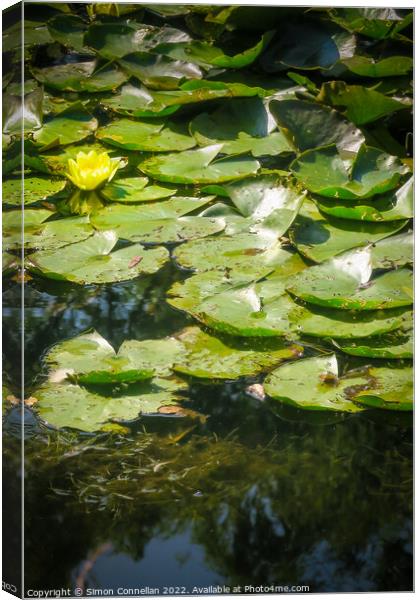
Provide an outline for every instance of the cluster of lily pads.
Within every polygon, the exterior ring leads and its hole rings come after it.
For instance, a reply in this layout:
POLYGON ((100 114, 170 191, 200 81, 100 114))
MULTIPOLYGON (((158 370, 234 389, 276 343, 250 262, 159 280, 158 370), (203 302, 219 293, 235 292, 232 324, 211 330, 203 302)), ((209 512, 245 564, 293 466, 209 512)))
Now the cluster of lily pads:
POLYGON ((117 354, 96 331, 59 344, 48 353, 49 381, 34 393, 40 415, 52 425, 95 431, 110 421, 129 421, 141 414, 179 413, 179 403, 188 388, 188 377, 211 380, 262 377, 266 395, 304 409, 355 412, 370 407, 411 410, 413 175, 409 156, 411 113, 411 14, 408 10, 343 8, 308 10, 279 7, 48 4, 26 18, 24 32, 26 82, 20 89, 15 28, 6 29, 3 44, 9 66, 5 76, 3 216, 4 269, 10 276, 19 266, 19 253, 24 246, 27 275, 103 286, 155 273, 171 260, 189 275, 167 291, 168 304, 191 315, 197 324, 168 339, 124 342, 117 354), (344 372, 345 355, 364 358, 358 371, 344 372), (21 157, 22 103, 24 118, 24 153, 21 157), (25 206, 22 233, 21 203, 25 206))

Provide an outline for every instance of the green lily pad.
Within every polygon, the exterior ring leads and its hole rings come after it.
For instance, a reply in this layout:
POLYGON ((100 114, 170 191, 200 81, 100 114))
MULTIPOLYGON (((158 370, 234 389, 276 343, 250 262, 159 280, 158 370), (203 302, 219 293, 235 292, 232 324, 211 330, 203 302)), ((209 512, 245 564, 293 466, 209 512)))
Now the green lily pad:
POLYGON ((388 410, 409 411, 413 410, 414 395, 413 386, 413 369, 409 367, 401 368, 369 368, 369 375, 372 383, 369 388, 357 392, 354 397, 354 400, 363 405, 372 408, 376 408, 388 410))
POLYGON ((341 108, 345 108, 344 115, 356 125, 365 125, 400 110, 410 108, 410 104, 390 97, 375 90, 359 85, 348 85, 342 81, 331 81, 322 84, 317 100, 324 103, 341 108))
POLYGON ((412 13, 390 7, 382 8, 368 7, 370 8, 352 8, 346 7, 329 9, 328 13, 330 18, 339 25, 345 29, 352 32, 356 32, 369 37, 380 40, 385 38, 392 37, 412 21, 412 13))
POLYGON ((224 229, 225 223, 223 219, 186 216, 193 211, 209 203, 213 199, 212 195, 200 198, 176 197, 166 201, 135 206, 114 205, 108 206, 97 212, 91 217, 92 224, 98 229, 103 230, 111 229, 116 231, 120 238, 135 241, 141 241, 149 243, 173 243, 198 237, 205 237, 224 229))
POLYGON ((148 185, 149 179, 145 177, 132 177, 113 181, 105 185, 101 190, 101 195, 108 201, 122 203, 133 203, 146 202, 166 198, 173 195, 177 192, 177 188, 172 188, 155 185, 148 185))
POLYGON ((363 133, 351 123, 345 119, 336 111, 328 107, 309 101, 292 99, 272 100, 270 104, 270 111, 280 127, 287 131, 294 145, 301 151, 328 145, 335 144, 340 151, 357 152, 365 139, 363 133))
POLYGON ((352 202, 347 201, 344 203, 338 199, 316 198, 317 204, 321 211, 327 214, 344 219, 379 222, 380 221, 391 221, 412 218, 414 215, 414 178, 410 177, 401 187, 396 190, 374 198, 370 200, 360 200, 352 202))
MULTIPOLYGON (((231 96, 232 92, 228 86, 224 84, 215 84, 211 87, 200 87, 192 89, 184 89, 185 85, 192 83, 187 81, 186 84, 181 84, 179 90, 159 91, 151 90, 141 85, 137 86, 130 84, 124 85, 118 93, 108 98, 101 99, 102 104, 118 113, 125 115, 136 117, 162 117, 172 114, 180 109, 184 105, 192 104, 209 100, 231 96)), ((205 82, 198 81, 200 84, 205 82)))
POLYGON ((366 338, 383 334, 400 328, 404 323, 408 313, 404 308, 391 310, 355 312, 329 308, 324 308, 313 305, 305 306, 296 306, 290 312, 288 317, 294 330, 302 334, 316 337, 341 338, 366 338))
POLYGON ((198 66, 192 63, 173 59, 167 56, 148 53, 146 52, 138 52, 125 56, 118 61, 121 66, 129 75, 134 77, 146 86, 155 89, 168 90, 177 89, 182 82, 187 79, 200 79, 202 76, 202 71, 198 66))
POLYGON ((413 59, 408 56, 398 56, 396 55, 377 60, 372 57, 359 55, 356 55, 351 58, 342 61, 345 66, 353 73, 360 76, 376 78, 391 77, 404 75, 410 73, 413 68, 413 59))
POLYGON ((200 41, 192 41, 184 43, 164 44, 156 47, 155 51, 179 60, 189 61, 205 68, 212 66, 223 68, 234 69, 242 68, 251 64, 255 61, 273 37, 273 32, 266 32, 256 45, 238 54, 231 56, 224 53, 223 50, 209 43, 200 41))
POLYGON ((350 355, 373 358, 396 359, 407 359, 413 357, 414 347, 413 330, 405 331, 400 330, 381 336, 377 336, 366 339, 362 339, 340 340, 340 343, 335 342, 342 352, 350 355))
POLYGON ((339 379, 336 355, 328 355, 309 358, 293 363, 280 366, 267 377, 264 383, 264 391, 273 398, 283 403, 306 410, 333 411, 355 413, 364 410, 352 402, 346 391, 351 386, 360 386, 366 384, 366 380, 362 375, 339 379))
POLYGON ((389 221, 376 223, 364 221, 353 221, 346 219, 341 219, 320 213, 314 203, 307 200, 302 207, 289 233, 290 239, 301 254, 315 262, 320 263, 347 250, 360 246, 365 246, 370 243, 376 242, 397 232, 405 226, 408 221, 389 221))
MULTIPOLYGON (((57 249, 72 243, 84 240, 93 234, 93 229, 87 217, 74 217, 44 222, 55 213, 53 211, 41 209, 26 209, 24 215, 24 248, 52 249, 57 249)), ((3 213, 3 243, 6 248, 17 249, 22 247, 22 213, 19 209, 3 213)))
POLYGON ((96 133, 96 137, 105 143, 125 149, 129 150, 154 152, 181 151, 192 148, 196 145, 196 140, 188 134, 185 128, 174 123, 138 121, 134 121, 129 119, 118 119, 99 129, 96 133))
POLYGON ((117 354, 109 343, 97 332, 91 333, 83 334, 57 344, 47 353, 45 360, 50 370, 50 380, 60 380, 67 377, 80 383, 89 383, 102 384, 124 382, 135 382, 145 379, 149 379, 157 373, 161 376, 171 375, 170 367, 182 356, 183 346, 176 340, 171 338, 159 340, 148 340, 144 341, 130 340, 123 342, 117 354))
POLYGON ((177 264, 184 268, 200 271, 216 270, 241 272, 245 274, 254 274, 257 278, 262 271, 266 271, 270 268, 274 269, 289 259, 290 255, 272 235, 241 233, 231 237, 225 236, 191 241, 176 248, 173 253, 173 257, 177 264))
POLYGON ((154 27, 131 20, 123 22, 95 22, 90 25, 85 37, 85 43, 103 57, 109 60, 113 60, 118 59, 133 53, 151 49, 163 43, 175 44, 190 41, 191 37, 183 31, 170 27, 154 27))
POLYGON ((388 191, 397 187, 401 177, 407 170, 397 157, 391 156, 377 149, 362 145, 359 150, 354 160, 343 160, 340 156, 335 145, 307 151, 293 161, 290 167, 296 178, 310 191, 327 197, 350 199, 368 198, 388 191))
POLYGON ((96 58, 92 59, 81 56, 77 59, 61 63, 51 66, 40 68, 32 67, 31 72, 36 79, 43 84, 51 88, 62 91, 77 92, 101 92, 114 90, 127 81, 129 76, 120 69, 115 63, 103 65, 100 65, 96 58))
MULTIPOLYGON (((172 306, 178 309, 188 312, 196 317, 196 307, 206 298, 224 291, 232 290, 237 284, 247 284, 253 281, 252 275, 242 273, 233 271, 232 274, 225 274, 223 271, 213 270, 198 273, 188 278, 184 281, 175 282, 168 291, 166 301, 172 306)), ((267 274, 271 273, 271 269, 267 269, 267 274)))
POLYGON ((87 29, 87 25, 81 17, 71 14, 60 14, 50 18, 47 24, 49 33, 54 40, 67 47, 71 47, 78 51, 86 51, 84 40, 84 36, 87 29))
POLYGON ((172 406, 177 406, 180 399, 179 393, 186 389, 185 383, 177 378, 161 378, 157 377, 149 381, 145 381, 128 385, 121 389, 103 389, 99 390, 68 383, 55 384, 47 383, 33 393, 37 399, 36 409, 39 416, 51 426, 58 428, 72 428, 87 432, 94 432, 102 429, 112 422, 128 422, 137 419, 142 415, 159 414, 163 407, 172 406))
POLYGON ((98 123, 97 119, 90 114, 80 103, 76 104, 49 119, 45 121, 41 129, 40 129, 33 134, 33 138, 38 145, 49 148, 54 146, 71 144, 82 140, 89 136, 97 129, 98 123))
POLYGON ((290 68, 301 69, 330 69, 340 60, 353 57, 356 47, 356 40, 354 36, 338 28, 316 22, 304 21, 297 24, 286 24, 279 35, 278 41, 272 44, 262 57, 261 62, 263 69, 269 73, 282 71, 290 68))
POLYGON ((147 250, 143 246, 136 244, 111 252, 118 240, 117 234, 113 231, 105 231, 96 233, 88 239, 63 248, 58 252, 52 250, 36 252, 30 256, 29 268, 49 278, 70 281, 81 284, 98 284, 130 280, 142 275, 155 273, 167 262, 169 255, 168 251, 162 247, 147 250))
POLYGON ((25 18, 23 24, 23 32, 22 29, 22 22, 19 21, 9 27, 4 29, 2 33, 2 52, 18 51, 22 43, 26 47, 43 45, 52 43, 53 41, 44 22, 27 18, 25 18))
POLYGON ((218 154, 223 151, 223 144, 217 144, 196 150, 190 150, 178 154, 158 155, 145 160, 138 165, 139 170, 161 182, 194 184, 217 183, 241 179, 257 173, 260 167, 259 162, 253 159, 242 157, 234 157, 215 160, 218 154))
POLYGON ((320 265, 311 267, 292 277, 287 289, 294 295, 308 302, 323 306, 339 308, 349 310, 377 310, 411 305, 413 301, 412 282, 412 272, 408 269, 396 269, 380 275, 372 274, 372 259, 370 247, 347 252, 320 265))
POLYGON ((371 256, 373 268, 386 269, 393 269, 402 266, 412 265, 414 258, 414 238, 412 232, 404 232, 404 233, 382 240, 375 244, 371 248, 371 256))
POLYGON ((190 124, 190 129, 200 146, 205 146, 215 143, 223 143, 223 154, 238 154, 251 152, 253 156, 273 155, 294 152, 294 148, 282 131, 276 131, 276 124, 260 97, 228 100, 212 113, 203 113, 194 118, 190 124))
POLYGON ((211 271, 200 273, 191 277, 184 282, 174 284, 168 292, 167 302, 176 308, 186 311, 199 321, 218 331, 240 336, 276 336, 290 334, 290 329, 287 314, 295 305, 284 292, 290 276, 306 267, 298 254, 289 254, 277 271, 270 275, 270 269, 260 270, 258 276, 240 271, 211 271), (267 279, 260 281, 268 275, 267 279))
POLYGON ((247 342, 226 336, 218 337, 208 334, 196 327, 188 327, 176 337, 184 345, 186 353, 181 361, 174 366, 175 371, 195 377, 206 379, 236 379, 240 377, 254 376, 269 369, 285 360, 289 360, 300 356, 303 350, 300 346, 293 344, 289 345, 278 339, 260 340, 253 342, 251 351, 247 342))
POLYGON ((38 177, 25 177, 23 187, 21 178, 7 179, 3 179, 2 188, 3 203, 16 206, 23 204, 28 205, 45 200, 51 200, 51 197, 63 190, 67 182, 66 180, 53 179, 46 177, 38 177))

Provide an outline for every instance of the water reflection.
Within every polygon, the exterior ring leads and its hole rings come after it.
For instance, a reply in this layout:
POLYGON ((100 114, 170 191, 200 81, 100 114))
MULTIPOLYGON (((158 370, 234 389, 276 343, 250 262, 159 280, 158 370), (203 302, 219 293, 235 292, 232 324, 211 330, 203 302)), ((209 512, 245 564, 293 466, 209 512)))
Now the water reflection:
MULTIPOLYGON (((25 508, 26 586, 35 589, 74 587, 83 579, 83 585, 97 588, 178 585, 186 587, 216 585, 309 585, 314 592, 405 590, 412 589, 412 460, 411 415, 398 416, 371 411, 345 419, 340 415, 318 420, 293 409, 272 411, 270 404, 246 395, 246 380, 224 385, 192 385, 187 407, 208 415, 206 422, 165 418, 144 418, 131 427, 130 435, 102 434, 92 437, 63 432, 50 432, 38 424, 29 410, 26 429, 25 508)), ((180 273, 175 271, 125 285, 76 287, 44 281, 29 282, 26 287, 26 372, 28 391, 42 372, 41 356, 50 345, 93 326, 116 347, 126 338, 144 339, 165 336, 183 327, 187 319, 164 303, 165 290, 180 273)), ((5 285, 6 366, 9 370, 11 387, 19 384, 19 342, 17 300, 19 292, 15 284, 5 285)), ((6 413, 4 446, 6 471, 17 472, 20 444, 15 411, 6 413)), ((19 478, 13 477, 10 485, 19 487, 19 478)))

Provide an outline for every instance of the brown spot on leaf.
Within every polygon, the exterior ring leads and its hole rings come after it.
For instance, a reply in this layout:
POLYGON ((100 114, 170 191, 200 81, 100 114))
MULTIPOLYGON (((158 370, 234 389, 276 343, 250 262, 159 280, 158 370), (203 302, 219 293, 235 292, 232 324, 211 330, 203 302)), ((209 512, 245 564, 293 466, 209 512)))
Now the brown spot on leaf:
POLYGON ((128 265, 128 268, 132 268, 138 265, 141 261, 143 257, 139 256, 134 256, 130 261, 128 265))

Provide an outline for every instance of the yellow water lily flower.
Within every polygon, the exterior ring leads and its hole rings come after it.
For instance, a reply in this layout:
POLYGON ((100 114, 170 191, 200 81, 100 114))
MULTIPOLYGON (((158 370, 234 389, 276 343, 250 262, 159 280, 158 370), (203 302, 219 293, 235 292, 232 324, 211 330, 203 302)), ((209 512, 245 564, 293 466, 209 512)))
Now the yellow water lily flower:
POLYGON ((76 156, 76 160, 72 159, 68 159, 68 171, 66 175, 80 190, 94 190, 106 181, 110 181, 113 177, 121 164, 121 158, 110 158, 107 152, 98 153, 92 150, 87 153, 81 151, 76 156))

